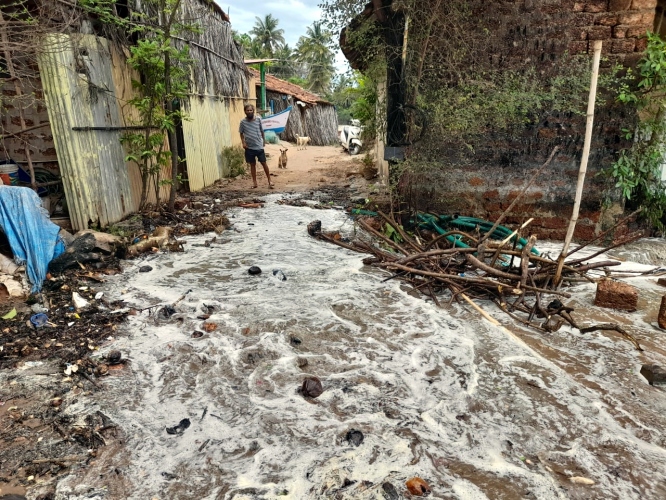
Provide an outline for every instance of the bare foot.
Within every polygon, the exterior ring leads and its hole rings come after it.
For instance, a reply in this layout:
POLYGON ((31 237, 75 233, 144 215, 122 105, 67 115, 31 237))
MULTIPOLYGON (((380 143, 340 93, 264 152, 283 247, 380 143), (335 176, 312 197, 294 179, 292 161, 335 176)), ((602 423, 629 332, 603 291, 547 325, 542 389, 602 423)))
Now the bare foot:
POLYGON ((255 185, 251 187, 251 189, 255 189, 258 188, 258 185, 255 185))
POLYGON ((270 183, 269 186, 270 189, 274 189, 274 187, 275 189, 274 184, 270 183))

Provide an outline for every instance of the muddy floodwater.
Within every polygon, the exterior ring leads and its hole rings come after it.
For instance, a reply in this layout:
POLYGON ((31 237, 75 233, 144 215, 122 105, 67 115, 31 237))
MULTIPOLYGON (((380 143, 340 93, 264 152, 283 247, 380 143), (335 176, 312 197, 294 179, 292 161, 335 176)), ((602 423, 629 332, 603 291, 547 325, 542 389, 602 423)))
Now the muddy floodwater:
MULTIPOLYGON (((67 411, 101 410, 122 429, 122 450, 103 456, 94 473, 76 472, 58 484, 58 499, 359 499, 410 498, 404 482, 417 475, 432 487, 431 499, 666 499, 666 396, 663 390, 649 386, 639 373, 642 362, 666 364, 664 332, 655 329, 646 311, 658 297, 660 288, 644 279, 650 304, 635 314, 599 313, 598 321, 616 320, 633 326, 646 351, 642 353, 613 331, 584 334, 566 328, 550 335, 512 328, 512 333, 489 324, 470 308, 459 305, 440 307, 416 297, 405 284, 361 263, 364 256, 308 237, 306 223, 320 218, 325 229, 351 233, 354 225, 343 211, 279 205, 272 196, 263 209, 231 210, 232 228, 207 247, 214 234, 187 239, 186 253, 158 254, 136 262, 107 286, 106 295, 139 308, 180 301, 169 320, 144 311, 131 319, 108 349, 121 349, 131 363, 104 380, 105 390, 67 411), (325 390, 317 399, 306 399, 297 391, 307 376, 319 377, 325 390), (206 314, 217 329, 207 332, 200 316, 206 314), (191 421, 189 427, 166 433, 184 419, 191 421), (259 266, 263 272, 255 277, 248 274, 249 266, 259 266), (356 433, 351 441, 346 436, 353 429, 362 432, 362 443, 356 433), (152 272, 138 273, 139 266, 152 265, 152 272)), ((577 286, 573 306, 589 310, 595 287, 587 284, 577 286)), ((510 323, 489 303, 480 304, 509 327, 510 323)))

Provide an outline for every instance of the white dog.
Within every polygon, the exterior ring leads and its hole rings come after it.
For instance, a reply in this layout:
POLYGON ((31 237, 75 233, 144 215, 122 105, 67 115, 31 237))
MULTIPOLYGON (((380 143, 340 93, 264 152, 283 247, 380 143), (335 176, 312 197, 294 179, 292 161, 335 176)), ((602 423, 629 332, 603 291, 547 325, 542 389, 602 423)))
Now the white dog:
POLYGON ((296 135, 297 141, 297 149, 307 149, 307 145, 311 138, 307 137, 303 137, 296 135))

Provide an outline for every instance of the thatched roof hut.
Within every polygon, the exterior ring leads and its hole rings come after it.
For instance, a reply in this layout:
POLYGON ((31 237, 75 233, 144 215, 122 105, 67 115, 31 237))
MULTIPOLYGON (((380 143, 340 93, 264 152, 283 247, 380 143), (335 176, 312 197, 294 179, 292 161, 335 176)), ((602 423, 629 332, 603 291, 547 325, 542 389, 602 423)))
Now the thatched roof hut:
MULTIPOLYGON (((317 95, 306 90, 299 86, 267 74, 266 79, 266 98, 267 106, 271 106, 275 114, 292 105, 292 109, 285 131, 279 135, 282 140, 295 142, 296 135, 310 137, 310 145, 330 145, 338 142, 338 124, 337 115, 334 105, 317 95)), ((257 95, 260 95, 260 72, 251 68, 257 87, 257 95)))

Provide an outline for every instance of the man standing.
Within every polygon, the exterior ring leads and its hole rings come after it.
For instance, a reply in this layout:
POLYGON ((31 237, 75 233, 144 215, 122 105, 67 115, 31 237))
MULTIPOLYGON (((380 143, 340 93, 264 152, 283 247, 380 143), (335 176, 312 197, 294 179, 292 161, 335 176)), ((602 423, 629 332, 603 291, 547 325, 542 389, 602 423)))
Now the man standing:
POLYGON ((239 131, 245 153, 245 161, 250 164, 253 183, 253 188, 257 188, 256 167, 257 160, 261 163, 268 180, 269 188, 273 189, 274 187, 270 179, 269 169, 267 163, 264 149, 265 145, 265 138, 260 116, 255 116, 255 111, 254 106, 250 104, 246 104, 244 110, 246 118, 242 119, 240 123, 239 131))

